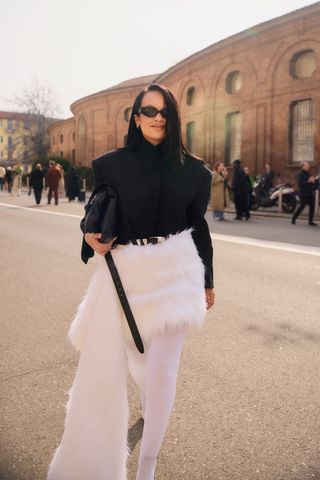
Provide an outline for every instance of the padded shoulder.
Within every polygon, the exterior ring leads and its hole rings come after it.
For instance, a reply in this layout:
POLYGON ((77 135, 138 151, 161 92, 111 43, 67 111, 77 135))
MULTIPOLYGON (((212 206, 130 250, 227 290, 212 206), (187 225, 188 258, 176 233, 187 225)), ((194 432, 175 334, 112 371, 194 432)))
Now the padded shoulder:
POLYGON ((198 176, 202 179, 206 178, 211 180, 212 174, 211 170, 208 168, 202 160, 186 155, 185 160, 185 166, 193 171, 194 174, 198 176))

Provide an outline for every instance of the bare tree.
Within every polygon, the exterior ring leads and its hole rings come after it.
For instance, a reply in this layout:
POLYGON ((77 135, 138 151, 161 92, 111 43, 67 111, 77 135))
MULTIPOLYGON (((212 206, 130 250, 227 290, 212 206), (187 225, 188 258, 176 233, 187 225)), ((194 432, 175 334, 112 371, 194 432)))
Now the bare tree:
POLYGON ((57 115, 60 110, 51 87, 42 85, 38 81, 34 81, 30 87, 24 89, 22 94, 14 97, 11 101, 19 111, 27 115, 24 124, 25 135, 15 141, 15 148, 23 144, 23 149, 29 158, 37 159, 48 155, 49 144, 48 128, 50 124, 58 120, 57 115))

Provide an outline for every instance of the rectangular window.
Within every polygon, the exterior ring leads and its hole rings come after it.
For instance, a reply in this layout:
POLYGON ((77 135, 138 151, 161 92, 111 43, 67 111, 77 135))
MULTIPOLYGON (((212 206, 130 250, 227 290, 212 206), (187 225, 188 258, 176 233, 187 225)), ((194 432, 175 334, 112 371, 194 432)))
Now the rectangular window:
POLYGON ((0 137, 0 142, 3 143, 3 136, 0 137))
POLYGON ((190 151, 192 152, 194 150, 195 140, 195 122, 188 122, 186 126, 186 148, 190 151))
POLYGON ((8 148, 12 148, 13 144, 13 138, 10 136, 8 136, 8 148))
POLYGON ((9 119, 7 121, 7 127, 9 131, 12 131, 13 127, 13 121, 9 119))
POLYGON ((314 101, 311 99, 297 101, 292 103, 290 107, 289 140, 290 152, 290 157, 291 163, 298 163, 306 161, 311 163, 314 162, 315 130, 315 114, 314 101))
POLYGON ((63 151, 60 151, 60 157, 63 158, 63 151))
POLYGON ((233 112, 226 115, 225 136, 225 164, 230 165, 233 161, 237 159, 241 159, 241 141, 242 121, 240 112, 233 112))
POLYGON ((1 151, 1 158, 3 158, 3 151, 1 151))

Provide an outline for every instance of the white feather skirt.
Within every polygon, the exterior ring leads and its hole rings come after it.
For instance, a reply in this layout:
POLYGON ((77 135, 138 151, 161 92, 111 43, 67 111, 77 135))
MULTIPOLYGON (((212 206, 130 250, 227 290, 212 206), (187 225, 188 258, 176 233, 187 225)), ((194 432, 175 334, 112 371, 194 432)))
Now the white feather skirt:
MULTIPOLYGON (((79 364, 68 401, 63 437, 49 468, 48 480, 126 480, 128 412, 127 391, 127 361, 125 351, 125 342, 133 342, 132 337, 115 290, 112 279, 105 260, 101 259, 93 275, 88 288, 70 328, 69 337, 72 343, 81 353, 79 364)), ((203 322, 206 311, 204 283, 204 266, 199 256, 192 238, 190 229, 169 237, 164 243, 154 245, 136 246, 131 244, 117 247, 111 252, 118 270, 131 308, 144 343, 146 344, 156 335, 168 328, 174 328, 184 325, 200 326, 203 322)))

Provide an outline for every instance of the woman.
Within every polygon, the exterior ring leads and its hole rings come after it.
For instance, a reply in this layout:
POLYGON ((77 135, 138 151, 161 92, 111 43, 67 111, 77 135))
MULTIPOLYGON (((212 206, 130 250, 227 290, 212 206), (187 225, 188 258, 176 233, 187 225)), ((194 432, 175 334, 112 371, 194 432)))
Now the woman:
POLYGON ((41 201, 41 197, 43 188, 43 185, 44 173, 42 169, 42 166, 39 162, 32 171, 30 175, 29 188, 30 188, 29 193, 30 195, 32 189, 33 187, 36 204, 39 205, 41 201))
POLYGON ((211 173, 200 161, 187 152, 182 143, 178 105, 172 93, 165 87, 154 84, 139 93, 133 105, 126 147, 106 154, 93 161, 95 184, 107 183, 117 192, 121 219, 119 236, 112 242, 105 244, 99 242, 100 234, 85 234, 85 241, 96 252, 103 255, 112 247, 112 256, 117 267, 144 343, 145 353, 141 355, 136 348, 129 331, 105 262, 102 260, 93 276, 88 290, 70 330, 71 341, 81 352, 78 369, 70 395, 63 438, 50 467, 49 480, 125 480, 126 473, 128 413, 126 383, 127 367, 139 389, 142 408, 144 412, 144 426, 136 480, 154 480, 156 461, 174 403, 176 379, 183 342, 189 325, 199 325, 203 322, 206 308, 213 306, 214 300, 211 238, 204 216, 210 195, 211 173))
POLYGON ((8 193, 11 194, 13 183, 13 174, 12 167, 10 166, 8 166, 6 170, 5 178, 5 182, 7 185, 8 193))
POLYGON ((248 209, 248 202, 247 202, 249 190, 249 186, 246 177, 246 175, 241 165, 241 160, 237 159, 233 161, 233 166, 232 189, 233 199, 236 211, 236 215, 235 220, 242 220, 243 216, 247 220, 251 217, 248 209))
POLYGON ((217 162, 214 167, 214 170, 212 176, 212 180, 211 184, 212 188, 211 193, 211 204, 213 212, 213 219, 220 221, 224 220, 224 209, 228 202, 228 191, 226 181, 227 172, 222 162, 217 162))
POLYGON ((61 177, 59 181, 58 193, 60 197, 64 196, 65 194, 65 174, 63 166, 61 164, 57 163, 56 165, 60 172, 61 176, 61 177))
POLYGON ((69 202, 74 200, 76 197, 79 198, 80 186, 80 184, 81 180, 79 174, 78 176, 74 167, 71 167, 69 171, 67 172, 66 176, 66 180, 65 184, 66 188, 66 194, 69 200, 69 202))
POLYGON ((16 166, 13 173, 13 195, 16 195, 21 196, 22 181, 23 169, 21 162, 19 162, 16 166))

